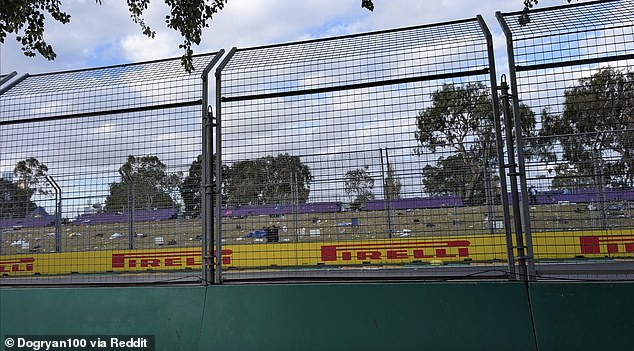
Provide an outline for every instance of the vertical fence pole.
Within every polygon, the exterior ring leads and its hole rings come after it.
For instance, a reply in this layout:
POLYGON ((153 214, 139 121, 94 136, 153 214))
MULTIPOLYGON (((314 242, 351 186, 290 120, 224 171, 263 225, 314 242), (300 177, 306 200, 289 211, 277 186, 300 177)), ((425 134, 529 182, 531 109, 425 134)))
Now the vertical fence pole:
POLYGON ((53 177, 47 175, 46 178, 47 182, 54 188, 55 194, 55 205, 56 203, 55 210, 55 248, 56 252, 62 252, 62 246, 61 239, 62 235, 61 226, 62 211, 61 200, 61 196, 62 194, 61 189, 53 177))
POLYGON ((504 146, 500 115, 501 114, 500 107, 497 83, 497 78, 495 64, 492 36, 482 16, 478 14, 477 19, 485 35, 487 43, 487 52, 489 64, 489 77, 490 81, 494 116, 494 121, 496 145, 496 152, 500 181, 500 193, 501 205, 503 213, 503 219, 505 234, 506 248, 509 274, 508 276, 511 281, 516 279, 515 259, 513 247, 512 228, 510 215, 508 195, 508 188, 506 170, 506 163, 504 157, 504 146))
MULTIPOLYGON (((212 124, 213 112, 210 106, 203 105, 202 114, 202 136, 203 138, 202 145, 201 200, 202 232, 202 274, 204 284, 208 284, 213 283, 213 190, 212 169, 213 165, 211 161, 213 153, 211 149, 213 134, 212 130, 213 126, 212 124)), ((206 90, 206 78, 202 81, 204 86, 203 91, 206 90)))
POLYGON ((216 184, 215 201, 216 205, 214 210, 215 226, 216 238, 215 236, 216 251, 215 258, 216 256, 215 277, 215 283, 221 284, 222 282, 222 195, 223 174, 222 173, 222 129, 221 125, 222 117, 222 71, 234 55, 237 50, 234 46, 224 58, 215 71, 216 85, 216 120, 215 124, 216 132, 216 138, 215 142, 216 152, 215 164, 216 172, 215 186, 216 184))
POLYGON ((134 246, 134 237, 135 233, 134 222, 134 209, 135 205, 134 200, 134 187, 133 180, 129 174, 124 170, 120 168, 119 171, 120 174, 127 187, 128 209, 128 248, 133 250, 134 246))
POLYGON ((213 112, 209 102, 209 73, 213 67, 224 53, 224 50, 220 50, 215 56, 213 60, 206 66, 201 75, 202 83, 202 96, 201 100, 202 126, 201 136, 202 138, 201 153, 202 157, 201 172, 201 200, 202 234, 201 247, 202 271, 202 281, 206 285, 213 283, 214 272, 213 257, 213 240, 214 236, 213 213, 214 206, 213 205, 214 187, 213 178, 213 126, 213 112))
POLYGON ((532 242, 532 233, 530 219, 530 212, 527 187, 524 148, 524 143, 522 130, 518 91, 515 59, 512 33, 502 14, 497 11, 496 16, 506 38, 509 73, 510 85, 513 102, 514 125, 515 131, 515 140, 517 148, 517 163, 520 189, 521 193, 520 206, 520 213, 515 215, 520 215, 526 248, 527 276, 528 280, 535 280, 536 276, 533 247, 532 242))
POLYGON ((517 258, 519 269, 520 279, 525 280, 528 273, 526 265, 526 255, 524 242, 522 220, 520 214, 520 203, 517 177, 518 179, 517 165, 515 159, 515 150, 513 142, 513 129, 512 116, 510 104, 509 88, 504 75, 500 85, 502 96, 502 106, 505 126, 508 163, 510 181, 511 197, 511 203, 514 215, 515 243, 515 247, 517 251, 517 258))

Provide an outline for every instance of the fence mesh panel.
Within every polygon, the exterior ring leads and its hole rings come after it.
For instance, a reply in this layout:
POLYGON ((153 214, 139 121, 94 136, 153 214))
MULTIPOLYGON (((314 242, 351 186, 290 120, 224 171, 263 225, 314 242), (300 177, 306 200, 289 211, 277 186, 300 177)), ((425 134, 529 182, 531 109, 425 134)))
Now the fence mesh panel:
POLYGON ((530 223, 534 235, 533 242, 538 262, 563 258, 582 263, 583 267, 551 269, 545 264, 538 271, 542 278, 631 279, 632 265, 621 260, 634 257, 634 115, 634 0, 596 2, 571 6, 541 9, 529 14, 529 24, 520 24, 518 13, 498 14, 499 19, 507 26, 513 39, 513 55, 517 80, 518 98, 538 116, 537 123, 525 132, 527 195, 530 206, 530 223), (608 277, 597 272, 614 270, 608 277))
MULTIPOLYGON (((179 60, 163 60, 145 63, 29 76, 0 96, 0 152, 1 188, 0 227, 2 234, 0 244, 0 266, 3 284, 30 283, 170 281, 200 279, 201 254, 200 187, 200 169, 195 171, 201 148, 202 83, 200 73, 188 74, 181 68, 179 60), (148 271, 158 273, 153 275, 97 274, 92 273, 131 273, 148 271), (71 273, 91 273, 82 275, 63 275, 71 273), (57 279, 45 276, 63 274, 57 279)), ((194 57, 196 72, 200 72, 215 59, 215 54, 194 57)))
POLYGON ((224 280, 256 278, 408 277, 452 277, 482 274, 503 275, 506 265, 481 268, 471 262, 506 261, 493 127, 493 108, 489 82, 489 60, 486 35, 477 19, 327 39, 237 50, 222 70, 221 101, 221 157, 223 168, 222 193, 221 244, 233 254, 222 262, 224 280))

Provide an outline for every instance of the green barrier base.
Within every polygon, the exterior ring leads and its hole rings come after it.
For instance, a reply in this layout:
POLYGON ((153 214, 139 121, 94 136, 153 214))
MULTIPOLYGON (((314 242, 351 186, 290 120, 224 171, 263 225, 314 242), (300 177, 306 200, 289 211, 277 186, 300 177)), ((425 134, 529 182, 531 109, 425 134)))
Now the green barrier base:
POLYGON ((634 350, 634 283, 589 283, 535 283, 530 285, 529 290, 534 318, 535 330, 539 351, 562 350, 634 350))
POLYGON ((253 285, 95 288, 20 289, 0 288, 0 338, 4 341, 5 335, 155 335, 157 350, 504 350, 629 349, 634 323, 629 317, 634 311, 634 284, 554 283, 534 283, 527 290, 525 284, 512 282, 470 283, 319 284, 313 285, 253 285))

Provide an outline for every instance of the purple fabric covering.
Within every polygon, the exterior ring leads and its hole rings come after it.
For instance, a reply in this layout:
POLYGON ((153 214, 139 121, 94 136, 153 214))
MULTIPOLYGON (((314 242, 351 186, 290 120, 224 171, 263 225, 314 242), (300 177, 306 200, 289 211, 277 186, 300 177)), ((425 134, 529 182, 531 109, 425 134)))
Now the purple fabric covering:
POLYGON ((40 227, 51 226, 55 224, 55 216, 48 214, 44 208, 38 207, 30 213, 30 214, 23 218, 18 218, 4 219, 0 218, 0 228, 25 227, 40 227))
MULTIPOLYGON (((462 199, 458 196, 441 196, 443 197, 415 198, 397 199, 391 201, 389 205, 392 209, 399 210, 429 208, 458 207, 463 206, 462 199)), ((363 209, 368 211, 383 210, 388 209, 386 202, 383 200, 371 200, 366 203, 363 209)))
MULTIPOLYGON (((284 205, 266 204, 264 205, 245 205, 238 207, 231 207, 222 210, 222 215, 225 216, 239 217, 265 215, 283 215, 293 213, 293 205, 284 205)), ((298 213, 324 213, 341 212, 341 203, 335 202, 320 202, 318 203, 312 203, 298 204, 297 209, 298 213)))
MULTIPOLYGON (((103 212, 105 213, 87 214, 82 214, 72 221, 73 224, 99 224, 120 223, 128 221, 128 212, 103 212)), ((168 208, 170 209, 142 210, 136 210, 134 213, 134 222, 153 221, 160 221, 174 219, 176 218, 178 213, 177 209, 168 208)))
MULTIPOLYGON (((599 202, 601 199, 601 193, 596 189, 586 189, 568 193, 562 190, 538 192, 536 196, 537 204, 545 205, 548 204, 556 204, 560 202, 582 203, 599 202)), ((605 201, 634 201, 634 189, 628 190, 604 189, 605 201)), ((510 200, 510 194, 509 196, 509 202, 510 200)))

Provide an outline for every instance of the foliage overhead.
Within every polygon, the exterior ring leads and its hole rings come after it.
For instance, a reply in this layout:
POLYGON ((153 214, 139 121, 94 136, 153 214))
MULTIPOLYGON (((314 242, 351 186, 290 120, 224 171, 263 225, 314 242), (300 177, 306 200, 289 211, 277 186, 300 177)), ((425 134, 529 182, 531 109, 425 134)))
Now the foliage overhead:
MULTIPOLYGON (((530 21, 530 10, 532 9, 538 4, 539 0, 524 0, 524 7, 521 14, 518 19, 520 26, 524 26, 531 22, 530 21)), ((573 2, 571 1, 573 0, 565 0, 569 3, 573 2)))
MULTIPOLYGON (((8 34, 12 33, 16 35, 16 39, 22 46, 22 51, 26 56, 33 57, 38 53, 43 57, 49 60, 53 60, 57 57, 52 47, 44 39, 46 15, 63 24, 70 23, 71 15, 61 10, 62 0, 1 0, 0 5, 0 43, 3 43, 8 34)), ((204 28, 207 28, 214 15, 223 9, 228 0, 164 0, 170 12, 165 16, 166 26, 178 32, 182 38, 182 42, 179 46, 184 52, 181 58, 182 64, 186 71, 191 73, 194 69, 192 59, 193 52, 192 45, 200 45, 204 28)), ((145 22, 144 15, 150 4, 151 0, 126 0, 131 19, 135 23, 139 25, 143 34, 152 39, 155 35, 155 31, 145 22)), ((361 6, 371 11, 375 8, 372 0, 362 0, 361 6)), ((97 4, 101 5, 103 0, 94 0, 97 4)))

